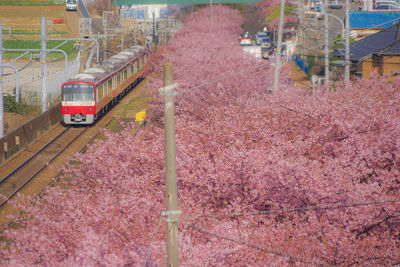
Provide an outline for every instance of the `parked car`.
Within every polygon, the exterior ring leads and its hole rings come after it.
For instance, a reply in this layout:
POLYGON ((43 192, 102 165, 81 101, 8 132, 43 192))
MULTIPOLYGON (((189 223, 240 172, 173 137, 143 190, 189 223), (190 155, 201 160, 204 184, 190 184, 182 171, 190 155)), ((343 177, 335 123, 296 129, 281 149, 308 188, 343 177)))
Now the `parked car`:
POLYGON ((375 5, 375 10, 398 10, 396 11, 400 10, 400 4, 389 2, 380 2, 375 5))
POLYGON ((256 44, 257 45, 261 45, 261 38, 265 37, 269 37, 268 36, 266 32, 258 32, 255 34, 256 44))
POLYGON ((251 38, 251 36, 249 32, 246 32, 242 33, 242 34, 240 38, 240 45, 252 45, 251 38))
POLYGON ((260 39, 260 43, 261 47, 269 47, 271 43, 270 38, 266 36, 264 37, 258 38, 260 39))
POLYGON ((269 49, 266 47, 261 47, 261 55, 263 59, 268 59, 270 54, 271 54, 269 49))
POLYGON ((341 9, 342 7, 342 1, 340 0, 330 0, 328 6, 329 8, 334 9, 341 9))

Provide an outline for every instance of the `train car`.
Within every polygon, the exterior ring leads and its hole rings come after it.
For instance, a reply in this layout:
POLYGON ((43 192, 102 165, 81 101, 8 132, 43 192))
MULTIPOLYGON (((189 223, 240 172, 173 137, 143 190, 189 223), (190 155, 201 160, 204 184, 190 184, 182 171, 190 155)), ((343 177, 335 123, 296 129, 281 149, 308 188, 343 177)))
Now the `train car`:
POLYGON ((141 46, 134 46, 117 54, 106 60, 101 64, 95 66, 73 76, 66 82, 62 84, 61 93, 61 110, 63 121, 66 125, 79 124, 84 124, 88 125, 93 124, 100 115, 106 111, 139 82, 142 78, 145 67, 149 59, 150 51, 141 46))

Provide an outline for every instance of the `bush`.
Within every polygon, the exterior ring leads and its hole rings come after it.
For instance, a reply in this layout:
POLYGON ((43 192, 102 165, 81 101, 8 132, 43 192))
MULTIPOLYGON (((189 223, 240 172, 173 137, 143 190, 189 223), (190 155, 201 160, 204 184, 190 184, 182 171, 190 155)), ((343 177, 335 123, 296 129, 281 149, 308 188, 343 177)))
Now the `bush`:
POLYGON ((14 113, 22 115, 28 114, 28 113, 36 111, 40 108, 36 106, 34 106, 28 105, 24 103, 17 103, 15 99, 15 96, 9 95, 5 95, 4 98, 4 112, 14 113))

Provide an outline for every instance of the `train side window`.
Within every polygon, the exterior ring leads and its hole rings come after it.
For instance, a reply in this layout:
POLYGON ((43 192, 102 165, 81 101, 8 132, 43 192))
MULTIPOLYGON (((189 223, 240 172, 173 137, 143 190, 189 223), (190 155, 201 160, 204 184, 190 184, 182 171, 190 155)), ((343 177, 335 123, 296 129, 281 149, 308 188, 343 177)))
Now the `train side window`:
POLYGON ((112 80, 112 86, 111 90, 115 88, 116 86, 116 75, 113 75, 112 80))
POLYGON ((105 83, 104 82, 101 86, 97 87, 97 101, 98 101, 103 98, 104 87, 105 83))
POLYGON ((127 80, 128 76, 128 70, 126 67, 123 72, 124 74, 123 80, 125 80, 123 81, 127 80))
POLYGON ((139 62, 135 61, 134 66, 134 73, 136 74, 138 70, 138 63, 139 62))
POLYGON ((113 86, 113 82, 114 78, 113 77, 108 80, 107 93, 108 95, 112 90, 113 86))
POLYGON ((119 72, 117 76, 117 86, 120 86, 121 84, 122 72, 119 72))

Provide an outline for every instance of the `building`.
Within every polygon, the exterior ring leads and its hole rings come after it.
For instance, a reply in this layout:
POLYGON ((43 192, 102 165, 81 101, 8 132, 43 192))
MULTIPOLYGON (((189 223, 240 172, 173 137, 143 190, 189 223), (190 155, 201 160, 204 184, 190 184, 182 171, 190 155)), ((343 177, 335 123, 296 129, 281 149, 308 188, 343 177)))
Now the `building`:
MULTIPOLYGON (((389 80, 393 80, 395 75, 400 74, 400 24, 397 23, 376 33, 350 44, 350 58, 351 64, 350 71, 352 75, 355 75, 363 79, 369 79, 374 71, 375 73, 382 75, 390 75, 389 80)), ((334 55, 343 60, 345 51, 341 49, 335 51, 334 55)))

